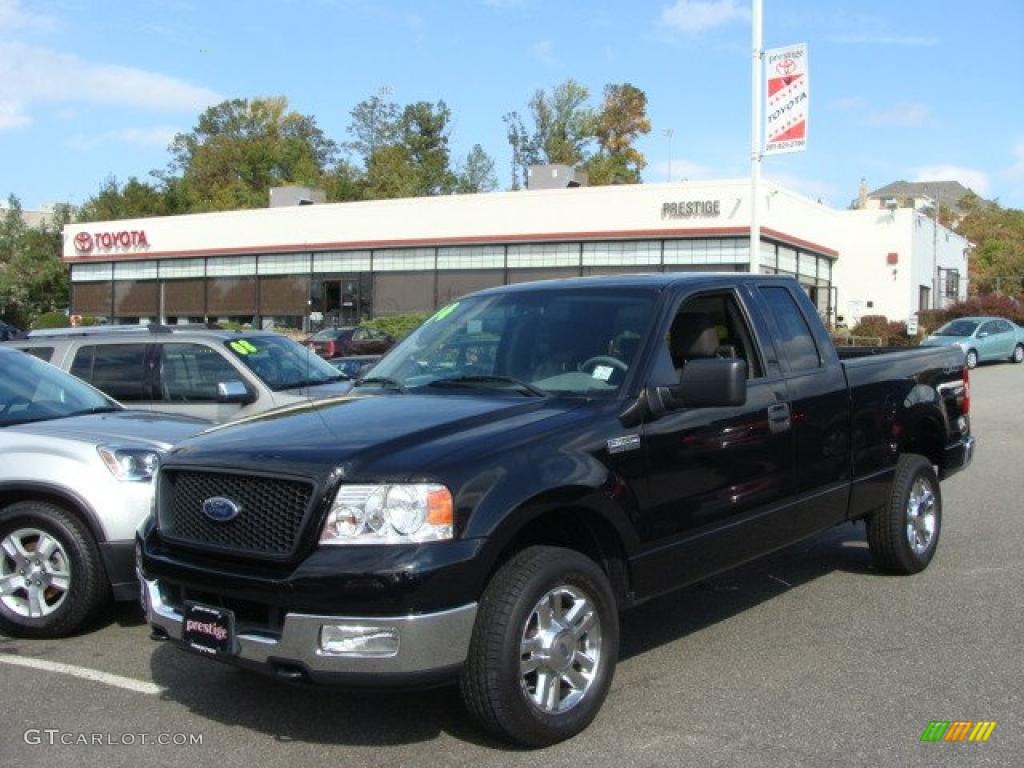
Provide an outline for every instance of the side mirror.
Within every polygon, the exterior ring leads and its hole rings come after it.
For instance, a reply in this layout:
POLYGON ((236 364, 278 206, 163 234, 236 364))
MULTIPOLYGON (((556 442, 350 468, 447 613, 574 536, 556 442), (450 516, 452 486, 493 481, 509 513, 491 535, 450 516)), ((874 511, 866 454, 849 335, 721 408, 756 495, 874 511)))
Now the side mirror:
POLYGON ((687 407, 692 408, 737 406, 745 404, 747 397, 747 364, 745 360, 729 358, 690 359, 684 366, 679 384, 667 387, 657 387, 659 398, 668 409, 687 407))
POLYGON ((234 380, 235 381, 219 382, 217 385, 217 401, 221 403, 232 403, 247 404, 253 402, 254 398, 246 386, 242 381, 234 380))

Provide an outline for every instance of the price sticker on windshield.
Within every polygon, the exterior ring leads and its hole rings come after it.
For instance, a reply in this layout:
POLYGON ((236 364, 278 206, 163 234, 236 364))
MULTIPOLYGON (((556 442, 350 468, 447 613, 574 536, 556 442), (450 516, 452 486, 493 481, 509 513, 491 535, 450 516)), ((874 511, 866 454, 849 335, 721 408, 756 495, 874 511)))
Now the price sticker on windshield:
POLYGON ((611 377, 614 370, 612 367, 603 365, 597 365, 592 372, 592 378, 602 381, 608 381, 611 377))
POLYGON ((239 355, 246 355, 258 352, 258 348, 250 342, 244 339, 230 342, 229 346, 239 355))

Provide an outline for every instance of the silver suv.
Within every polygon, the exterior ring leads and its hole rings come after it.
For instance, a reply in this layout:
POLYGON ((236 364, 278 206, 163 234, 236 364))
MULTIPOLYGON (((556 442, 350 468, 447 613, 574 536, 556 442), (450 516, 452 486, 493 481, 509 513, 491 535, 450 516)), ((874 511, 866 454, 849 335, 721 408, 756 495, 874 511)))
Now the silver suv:
POLYGON ((71 633, 96 616, 110 599, 133 600, 139 593, 134 568, 134 533, 152 507, 153 485, 151 481, 161 454, 178 442, 210 425, 208 421, 127 410, 92 387, 50 365, 0 345, 0 601, 0 630, 9 635, 54 637, 71 633))
POLYGON ((160 412, 188 415, 220 422, 257 414, 274 408, 346 393, 352 387, 347 376, 293 340, 273 332, 239 332, 204 326, 153 325, 145 326, 112 326, 35 331, 9 345, 49 362, 78 377, 130 407, 160 412))

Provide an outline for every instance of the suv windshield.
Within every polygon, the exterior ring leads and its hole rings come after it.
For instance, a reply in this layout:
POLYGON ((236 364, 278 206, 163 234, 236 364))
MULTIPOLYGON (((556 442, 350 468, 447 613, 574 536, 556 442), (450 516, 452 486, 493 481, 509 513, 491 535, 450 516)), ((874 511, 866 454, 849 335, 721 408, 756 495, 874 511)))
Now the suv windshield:
POLYGON ((440 391, 497 389, 526 394, 612 395, 618 391, 635 359, 652 317, 657 293, 650 289, 575 288, 571 290, 545 289, 506 292, 463 299, 443 307, 377 364, 365 383, 402 391, 431 387, 440 391))
POLYGON ((122 409, 117 403, 78 379, 29 355, 13 351, 0 352, 0 427, 86 414, 117 410, 122 409))
POLYGON ((277 391, 317 385, 343 380, 344 376, 335 368, 321 358, 313 351, 284 336, 261 335, 257 336, 240 336, 225 342, 226 347, 272 390, 277 391))
POLYGON ((977 321, 965 320, 954 320, 935 331, 934 335, 939 336, 951 336, 956 337, 972 335, 979 324, 977 321))

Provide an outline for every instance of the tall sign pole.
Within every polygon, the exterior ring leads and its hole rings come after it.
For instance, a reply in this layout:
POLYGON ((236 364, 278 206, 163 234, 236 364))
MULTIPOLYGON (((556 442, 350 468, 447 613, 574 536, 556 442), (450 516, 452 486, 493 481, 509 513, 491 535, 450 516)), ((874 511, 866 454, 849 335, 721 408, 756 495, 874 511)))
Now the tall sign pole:
POLYGON ((763 78, 762 69, 764 52, 762 23, 763 11, 763 0, 752 0, 752 91, 751 154, 751 204, 749 259, 749 272, 754 273, 760 270, 760 238, 759 195, 762 153, 761 133, 762 129, 762 100, 763 78))

